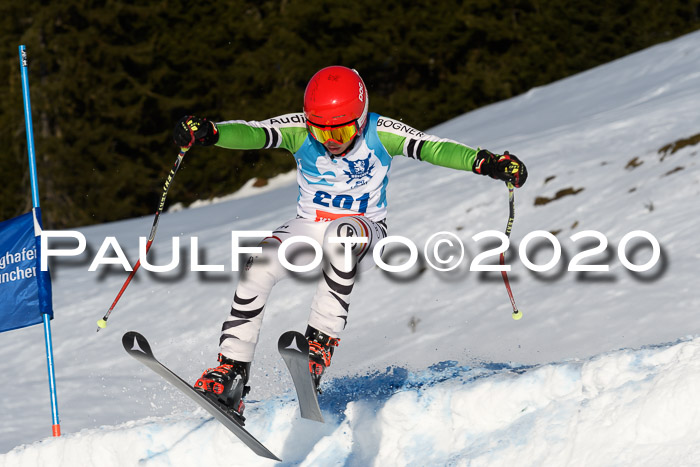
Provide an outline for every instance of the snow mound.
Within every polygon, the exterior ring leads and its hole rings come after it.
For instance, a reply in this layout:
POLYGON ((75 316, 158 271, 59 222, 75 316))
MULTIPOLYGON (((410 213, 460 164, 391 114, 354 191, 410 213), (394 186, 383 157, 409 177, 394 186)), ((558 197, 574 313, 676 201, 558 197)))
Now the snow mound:
MULTIPOLYGON (((416 372, 400 367, 334 379, 320 399, 326 425, 300 419, 292 391, 272 400, 249 402, 247 428, 283 460, 283 465, 416 465, 525 466, 554 465, 581 466, 632 465, 700 465, 700 405, 694 402, 700 386, 700 338, 667 345, 611 352, 585 360, 520 367, 490 362, 466 367, 450 360, 416 372)), ((64 466, 99 465, 103 467, 140 465, 189 466, 225 455, 240 465, 271 465, 277 463, 256 456, 211 417, 199 410, 160 418, 150 418, 83 431, 18 447, 0 457, 0 466, 64 466)))

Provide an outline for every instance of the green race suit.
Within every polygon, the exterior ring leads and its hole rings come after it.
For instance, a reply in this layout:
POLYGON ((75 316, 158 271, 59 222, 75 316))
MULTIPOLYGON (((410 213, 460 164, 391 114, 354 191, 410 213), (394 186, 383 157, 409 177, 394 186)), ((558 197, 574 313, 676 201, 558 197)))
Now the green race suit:
POLYGON ((392 158, 401 155, 448 168, 471 171, 477 150, 455 141, 426 134, 395 120, 370 113, 367 124, 347 153, 342 157, 333 157, 324 146, 309 135, 306 129, 304 116, 301 112, 272 118, 261 122, 253 121, 229 121, 216 123, 220 134, 217 146, 232 149, 251 149, 284 148, 291 152, 296 160, 299 191, 297 211, 298 216, 319 221, 327 221, 349 215, 362 215, 376 221, 386 218, 387 205, 386 190, 392 158))

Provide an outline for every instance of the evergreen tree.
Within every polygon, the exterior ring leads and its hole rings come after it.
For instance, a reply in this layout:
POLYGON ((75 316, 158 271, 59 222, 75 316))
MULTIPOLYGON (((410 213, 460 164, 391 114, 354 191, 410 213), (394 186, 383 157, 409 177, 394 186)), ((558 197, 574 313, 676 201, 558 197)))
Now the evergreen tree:
MULTIPOLYGON (((155 210, 164 180, 177 151, 171 141, 172 126, 182 115, 193 114, 216 120, 238 119, 259 120, 285 113, 301 111, 304 86, 313 73, 326 65, 339 64, 358 69, 369 87, 371 110, 424 129, 480 106, 504 99, 699 28, 699 0, 621 0, 613 3, 588 0, 446 0, 442 2, 386 0, 380 4, 367 0, 343 4, 328 0, 306 0, 206 2, 146 2, 107 0, 42 1, 0 3, 0 76, 0 126, 0 177, 0 220, 26 212, 31 207, 17 45, 27 44, 41 200, 46 228, 63 228, 150 214, 155 210)), ((281 151, 234 151, 213 148, 190 150, 168 200, 186 202, 231 192, 253 177, 266 178, 295 167, 293 158, 281 151)))

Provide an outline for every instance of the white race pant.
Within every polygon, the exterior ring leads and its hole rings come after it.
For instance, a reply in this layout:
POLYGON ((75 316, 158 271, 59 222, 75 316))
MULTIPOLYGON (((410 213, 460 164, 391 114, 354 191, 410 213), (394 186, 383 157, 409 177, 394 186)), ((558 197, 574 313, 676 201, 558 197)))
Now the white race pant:
MULTIPOLYGON (((361 216, 349 216, 326 222, 317 222, 311 219, 297 218, 287 222, 273 231, 273 235, 260 242, 262 252, 249 257, 234 295, 230 315, 223 324, 219 350, 225 357, 244 362, 252 361, 262 323, 265 305, 273 286, 279 281, 290 276, 292 272, 285 268, 278 259, 278 251, 283 241, 296 236, 306 236, 317 242, 323 249, 322 277, 319 282, 312 303, 308 324, 313 327, 333 337, 337 337, 347 323, 350 296, 358 270, 365 271, 374 266, 372 251, 377 242, 388 235, 384 221, 376 222, 361 216), (368 242, 352 244, 351 254, 346 259, 345 246, 339 243, 330 243, 329 238, 339 238, 366 237, 368 242), (345 268, 347 259, 350 268, 345 268)), ((310 263, 314 256, 307 243, 300 242, 289 245, 284 255, 291 264, 302 266, 310 263)))

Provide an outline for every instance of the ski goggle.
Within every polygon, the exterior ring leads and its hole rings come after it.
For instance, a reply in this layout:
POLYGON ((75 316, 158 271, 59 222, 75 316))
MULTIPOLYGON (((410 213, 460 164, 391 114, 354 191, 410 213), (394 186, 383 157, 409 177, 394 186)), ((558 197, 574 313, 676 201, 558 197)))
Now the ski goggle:
POLYGON ((341 145, 351 140, 357 134, 359 129, 356 120, 339 126, 319 127, 307 121, 307 128, 312 137, 323 144, 330 140, 341 145))

